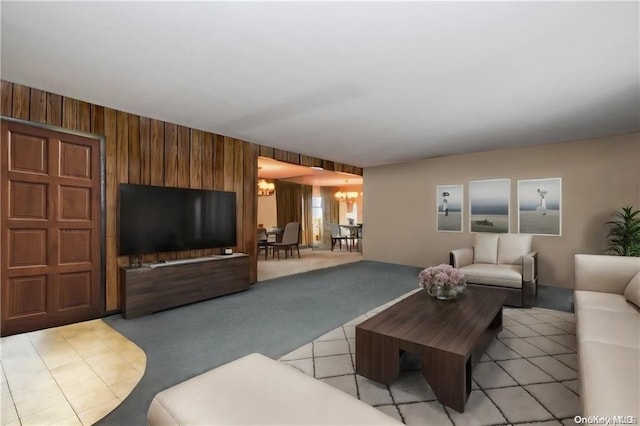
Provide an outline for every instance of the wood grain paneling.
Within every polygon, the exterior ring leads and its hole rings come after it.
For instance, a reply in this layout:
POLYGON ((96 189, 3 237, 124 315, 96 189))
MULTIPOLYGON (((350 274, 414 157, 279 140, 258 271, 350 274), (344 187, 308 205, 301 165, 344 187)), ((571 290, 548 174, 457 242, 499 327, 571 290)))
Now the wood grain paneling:
MULTIPOLYGON (((334 163, 308 156, 254 144, 228 137, 119 111, 9 82, 2 81, 1 108, 3 115, 101 135, 105 137, 106 219, 105 252, 106 262, 106 310, 119 310, 118 266, 127 266, 130 259, 118 256, 117 225, 118 192, 120 183, 132 183, 236 191, 238 212, 238 242, 235 250, 247 253, 251 256, 251 280, 255 282, 257 271, 256 255, 257 192, 256 188, 258 155, 303 165, 322 167, 334 163)), ((195 252, 163 254, 164 258, 187 257, 195 252)), ((157 254, 144 255, 144 261, 153 261, 159 258, 157 254)), ((196 252, 210 254, 219 253, 218 248, 196 252)), ((354 168, 357 173, 362 174, 362 169, 354 168)))
POLYGON ((46 123, 46 102, 47 104, 46 96, 46 92, 36 89, 32 89, 30 95, 30 103, 29 107, 30 109, 29 120, 34 122, 41 123, 46 123))
POLYGON ((29 110, 30 92, 30 88, 18 84, 14 84, 13 88, 12 105, 12 117, 27 120, 29 119, 29 110))
POLYGON ((0 86, 1 94, 1 111, 2 115, 7 116, 12 116, 12 106, 13 88, 13 84, 9 82, 2 81, 0 86))

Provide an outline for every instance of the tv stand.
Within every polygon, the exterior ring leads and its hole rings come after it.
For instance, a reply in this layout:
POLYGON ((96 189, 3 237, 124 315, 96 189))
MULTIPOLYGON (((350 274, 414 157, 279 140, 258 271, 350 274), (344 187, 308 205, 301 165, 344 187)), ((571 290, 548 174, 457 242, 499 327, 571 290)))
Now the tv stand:
POLYGON ((135 268, 129 267, 120 269, 120 294, 122 313, 123 317, 127 319, 141 316, 166 309, 204 300, 248 289, 250 285, 250 259, 247 254, 235 253, 231 255, 219 255, 195 258, 180 259, 151 264, 145 264, 141 267, 135 268))

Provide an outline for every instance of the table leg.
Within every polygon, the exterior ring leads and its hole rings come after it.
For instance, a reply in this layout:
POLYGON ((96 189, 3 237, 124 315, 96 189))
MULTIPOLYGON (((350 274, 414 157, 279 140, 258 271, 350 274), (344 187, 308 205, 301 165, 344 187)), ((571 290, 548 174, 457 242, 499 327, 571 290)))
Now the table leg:
POLYGON ((459 355, 431 348, 425 348, 423 351, 423 368, 422 372, 437 398, 440 402, 460 412, 464 412, 465 405, 471 391, 471 380, 472 372, 471 357, 463 357, 459 355))
POLYGON ((397 340, 389 337, 385 336, 356 327, 356 373, 380 383, 388 384, 399 375, 400 366, 399 363, 400 354, 397 340))

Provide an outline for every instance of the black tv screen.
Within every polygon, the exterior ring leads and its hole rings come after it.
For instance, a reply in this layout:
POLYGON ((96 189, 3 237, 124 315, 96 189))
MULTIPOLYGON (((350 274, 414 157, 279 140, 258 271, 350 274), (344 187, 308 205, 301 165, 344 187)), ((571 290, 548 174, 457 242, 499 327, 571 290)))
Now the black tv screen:
POLYGON ((173 251, 228 247, 236 246, 236 192, 176 188, 129 184, 120 184, 119 224, 119 255, 135 255, 173 251))

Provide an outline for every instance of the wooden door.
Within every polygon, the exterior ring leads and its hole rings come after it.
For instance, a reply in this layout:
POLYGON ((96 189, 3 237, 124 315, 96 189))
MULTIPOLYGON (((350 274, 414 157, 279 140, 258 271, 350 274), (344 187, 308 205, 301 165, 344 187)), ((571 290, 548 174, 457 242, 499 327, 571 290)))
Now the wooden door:
POLYGON ((103 271, 101 251, 102 228, 101 223, 101 202, 100 141, 10 121, 2 120, 0 159, 0 203, 1 211, 0 242, 2 311, 1 316, 1 335, 6 335, 35 330, 94 318, 102 312, 102 277, 103 271))

